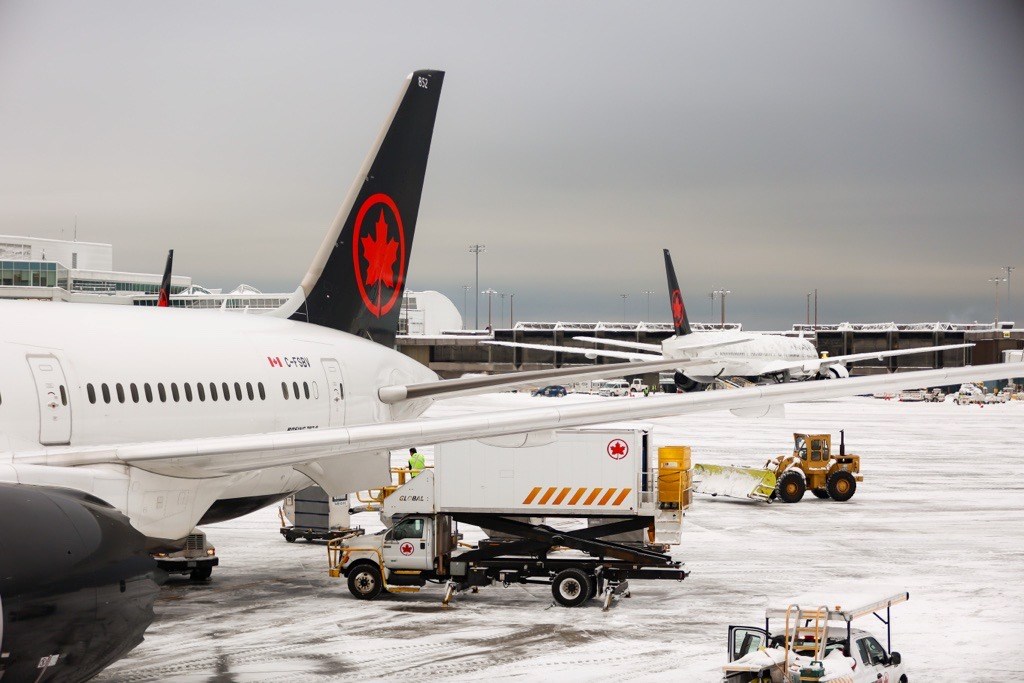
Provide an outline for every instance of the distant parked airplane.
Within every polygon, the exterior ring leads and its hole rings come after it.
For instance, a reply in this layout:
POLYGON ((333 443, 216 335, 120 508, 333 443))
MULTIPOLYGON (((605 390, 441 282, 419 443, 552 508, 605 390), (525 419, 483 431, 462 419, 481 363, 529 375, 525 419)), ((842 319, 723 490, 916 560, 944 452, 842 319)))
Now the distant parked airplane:
POLYGON ((623 348, 628 351, 496 341, 485 341, 481 343, 503 346, 582 355, 589 358, 605 357, 634 361, 652 361, 669 358, 679 359, 682 363, 675 371, 675 383, 678 389, 685 392, 701 390, 719 378, 742 378, 755 382, 784 382, 794 380, 841 378, 849 377, 849 365, 860 360, 936 352, 968 347, 974 344, 958 344, 821 357, 810 340, 777 335, 720 330, 708 331, 692 331, 669 251, 665 249, 664 254, 674 335, 664 340, 660 345, 580 336, 573 339, 599 345, 623 348))

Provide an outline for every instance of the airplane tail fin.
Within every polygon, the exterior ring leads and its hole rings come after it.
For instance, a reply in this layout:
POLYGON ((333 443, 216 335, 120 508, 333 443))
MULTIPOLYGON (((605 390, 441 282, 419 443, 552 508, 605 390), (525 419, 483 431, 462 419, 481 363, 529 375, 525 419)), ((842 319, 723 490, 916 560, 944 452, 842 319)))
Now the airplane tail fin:
POLYGON ((664 254, 672 319, 676 336, 688 335, 692 332, 676 275, 668 248, 664 250, 664 254))
POLYGON ((408 78, 391 113, 361 169, 301 284, 302 300, 288 317, 362 336, 389 347, 394 345, 433 130, 444 75, 442 71, 425 70, 412 73, 408 78))
POLYGON ((167 259, 159 291, 157 307, 169 307, 169 298, 171 290, 171 281, 174 249, 170 249, 168 253, 167 259))

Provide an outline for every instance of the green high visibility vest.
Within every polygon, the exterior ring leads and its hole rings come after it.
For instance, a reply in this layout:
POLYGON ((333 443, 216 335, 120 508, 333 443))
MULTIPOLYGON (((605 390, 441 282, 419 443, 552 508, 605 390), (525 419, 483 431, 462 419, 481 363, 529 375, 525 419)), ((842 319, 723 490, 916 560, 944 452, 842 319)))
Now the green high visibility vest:
POLYGON ((409 468, 412 472, 412 477, 417 475, 425 468, 425 460, 423 455, 419 452, 410 455, 409 462, 409 468))

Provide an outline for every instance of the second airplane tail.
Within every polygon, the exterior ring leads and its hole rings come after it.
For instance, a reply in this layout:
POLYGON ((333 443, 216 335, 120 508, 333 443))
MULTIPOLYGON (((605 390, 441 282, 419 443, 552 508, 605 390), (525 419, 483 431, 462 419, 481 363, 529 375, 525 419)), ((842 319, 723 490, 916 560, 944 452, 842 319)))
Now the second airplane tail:
POLYGON ((674 330, 676 336, 688 335, 692 332, 674 268, 672 262, 669 250, 664 248, 664 254, 669 293, 670 307, 674 330))

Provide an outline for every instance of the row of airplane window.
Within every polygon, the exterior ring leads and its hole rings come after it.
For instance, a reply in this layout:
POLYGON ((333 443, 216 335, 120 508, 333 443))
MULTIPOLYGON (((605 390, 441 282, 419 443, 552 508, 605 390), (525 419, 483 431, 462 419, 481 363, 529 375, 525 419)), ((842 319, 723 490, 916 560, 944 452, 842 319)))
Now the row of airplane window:
MULTIPOLYGON (((208 397, 210 401, 231 401, 233 388, 234 400, 241 401, 246 398, 251 401, 256 400, 256 395, 261 401, 266 400, 266 391, 262 382, 253 383, 247 382, 243 384, 235 382, 230 386, 226 381, 219 384, 211 382, 207 385, 201 382, 187 383, 175 384, 156 383, 155 388, 149 383, 144 383, 140 386, 134 383, 126 385, 119 383, 111 385, 104 383, 99 384, 99 394, 92 382, 86 385, 88 399, 91 404, 96 404, 101 397, 103 403, 109 404, 116 401, 123 404, 129 402, 140 403, 144 399, 148 403, 153 403, 155 399, 163 403, 168 401, 179 402, 183 399, 188 402, 195 400, 205 402, 208 397)), ((319 399, 319 388, 316 382, 294 382, 290 383, 282 381, 281 388, 284 399, 319 399)))

